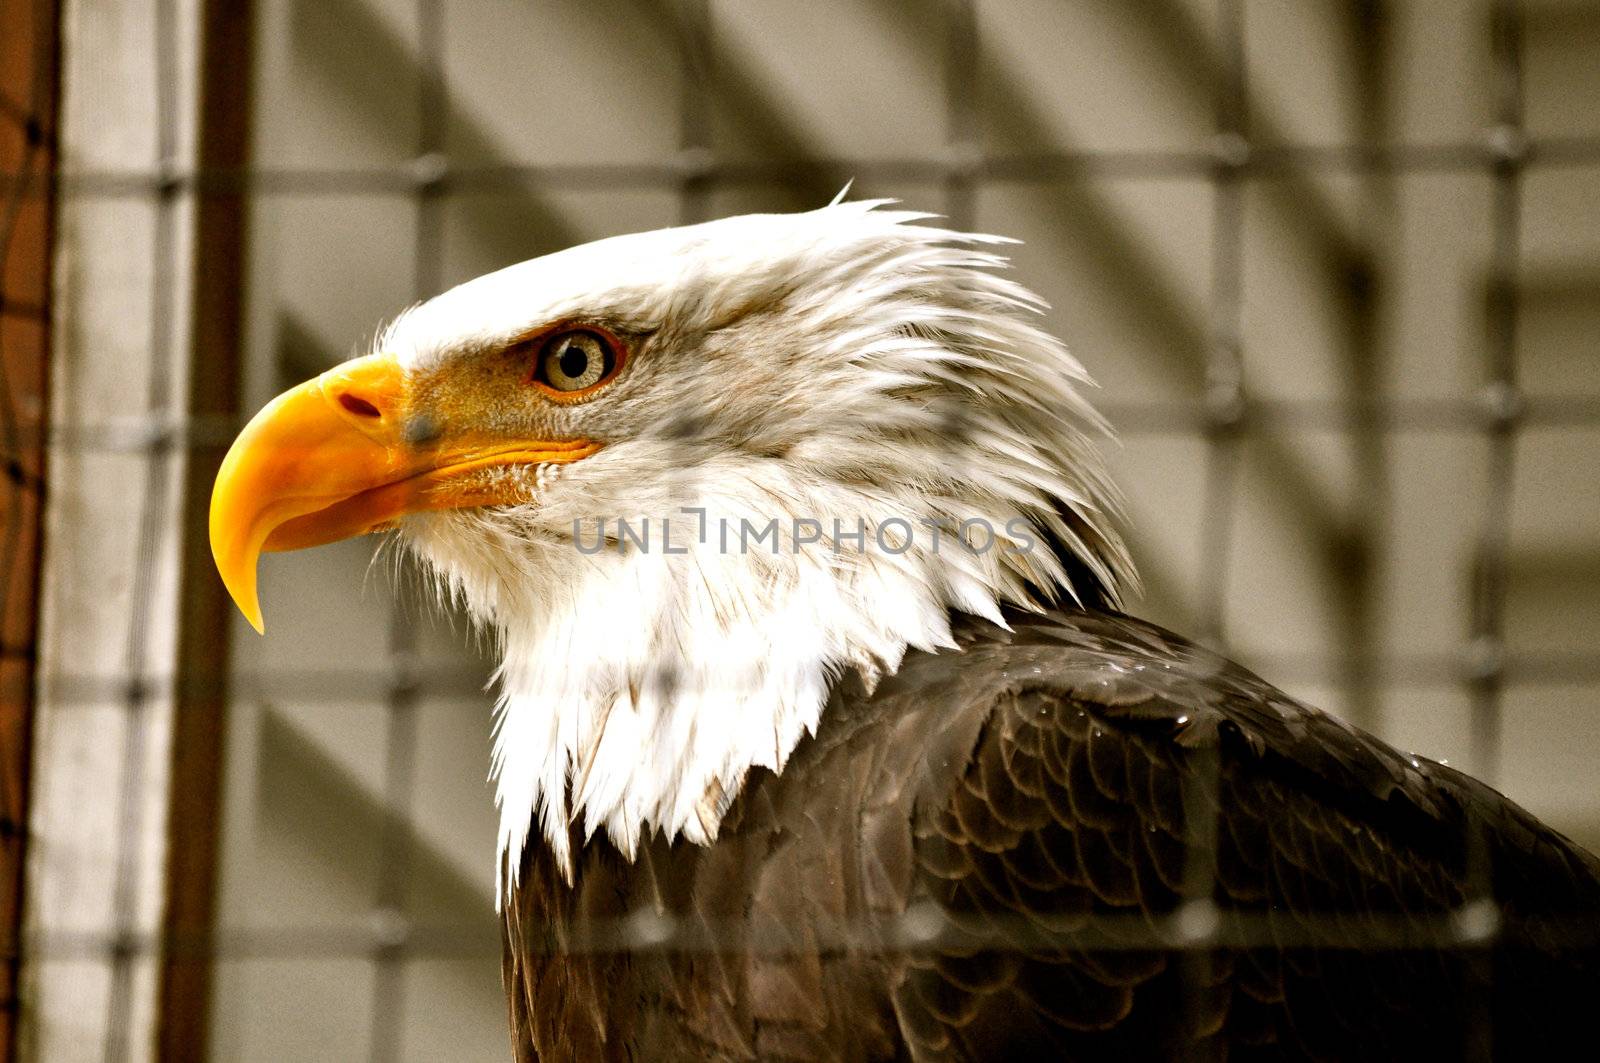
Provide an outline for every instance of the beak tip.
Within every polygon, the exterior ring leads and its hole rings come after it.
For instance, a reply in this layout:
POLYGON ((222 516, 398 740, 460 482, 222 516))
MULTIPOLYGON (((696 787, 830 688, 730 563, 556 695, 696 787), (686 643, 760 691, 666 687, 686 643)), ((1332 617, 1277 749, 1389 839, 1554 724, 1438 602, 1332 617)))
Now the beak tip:
POLYGON ((216 547, 216 539, 213 538, 213 551, 219 575, 228 595, 240 612, 258 634, 264 634, 264 625, 255 576, 255 557, 251 556, 246 560, 224 557, 216 547))
POLYGON ((230 596, 240 612, 258 634, 264 634, 264 623, 261 609, 258 598, 253 587, 246 591, 242 592, 224 581, 230 596))

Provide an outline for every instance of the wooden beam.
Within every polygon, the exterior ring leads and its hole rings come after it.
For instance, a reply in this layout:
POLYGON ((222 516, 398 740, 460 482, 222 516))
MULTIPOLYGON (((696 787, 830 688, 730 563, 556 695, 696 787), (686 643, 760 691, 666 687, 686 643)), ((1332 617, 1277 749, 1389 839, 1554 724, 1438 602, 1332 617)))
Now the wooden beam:
MULTIPOLYGON (((161 975, 156 1058, 176 1062, 207 1058, 212 962, 210 948, 215 904, 232 607, 211 562, 207 521, 211 486, 227 447, 226 439, 193 440, 184 476, 176 695, 172 748, 164 931, 167 941, 161 975)), ((242 182, 202 183, 195 206, 189 413, 191 424, 231 423, 239 413, 248 201, 242 182)), ((244 170, 249 160, 253 4, 245 0, 204 0, 201 13, 197 162, 202 171, 244 170)))
POLYGON ((6 175, 9 193, 0 203, 0 427, 5 476, 0 482, 0 941, 0 1062, 17 1059, 21 924, 38 616, 39 541, 41 532, 48 372, 55 137, 54 129, 58 27, 54 0, 0 5, 0 174, 6 175))

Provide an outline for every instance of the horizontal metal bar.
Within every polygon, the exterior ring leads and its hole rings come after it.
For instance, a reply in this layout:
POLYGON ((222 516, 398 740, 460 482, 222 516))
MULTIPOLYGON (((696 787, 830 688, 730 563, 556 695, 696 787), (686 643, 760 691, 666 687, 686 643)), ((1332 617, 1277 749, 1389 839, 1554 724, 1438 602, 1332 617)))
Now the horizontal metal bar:
POLYGON ((79 197, 135 197, 193 191, 238 192, 261 196, 415 195, 420 188, 436 194, 508 191, 527 186, 562 188, 679 188, 687 182, 705 185, 785 184, 844 174, 861 182, 942 182, 955 178, 1004 182, 1100 178, 1213 177, 1220 169, 1249 180, 1308 170, 1332 172, 1458 172, 1514 164, 1523 167, 1600 166, 1600 137, 1558 137, 1523 141, 1497 127, 1486 131, 1481 140, 1438 144, 1253 145, 1236 137, 1217 138, 1213 143, 1185 150, 1046 152, 987 156, 959 145, 940 157, 859 159, 823 157, 724 162, 698 147, 659 162, 598 164, 454 163, 437 153, 388 165, 356 167, 259 167, 237 170, 65 170, 46 178, 38 173, 0 173, 0 194, 42 195, 53 186, 61 195, 79 197))
MULTIPOLYGON (((1357 670, 1383 685, 1407 689, 1483 682, 1490 678, 1506 684, 1531 686, 1600 683, 1600 654, 1491 652, 1474 643, 1455 653, 1343 655, 1295 654, 1239 654, 1250 667, 1282 685, 1335 685, 1357 670)), ((381 700, 397 681, 397 673, 381 667, 342 669, 281 669, 237 672, 232 678, 233 702, 362 702, 381 700)), ((54 708, 125 708, 127 704, 171 697, 182 679, 172 676, 146 676, 135 686, 126 675, 52 674, 38 677, 39 688, 54 708)), ((399 676, 408 692, 418 697, 468 700, 481 699, 493 688, 488 684, 489 668, 417 665, 399 676)))
MULTIPOLYGON (((1235 431, 1320 430, 1339 432, 1477 432, 1489 427, 1547 428, 1558 427, 1600 427, 1600 396, 1506 395, 1497 392, 1473 398, 1362 399, 1330 398, 1289 399, 1247 398, 1232 405, 1194 401, 1106 401, 1098 407, 1118 435, 1129 436, 1200 434, 1223 426, 1235 431)), ((50 449, 108 453, 135 453, 227 445, 243 426, 243 418, 134 417, 97 423, 52 426, 45 445, 50 449)), ((15 458, 14 454, 0 454, 0 461, 15 458)))
MULTIPOLYGON (((1262 913, 1231 911, 1203 901, 1186 903, 1168 912, 1030 918, 998 912, 967 918, 923 901, 900 915, 819 923, 800 936, 792 926, 767 920, 682 918, 646 909, 621 917, 562 924, 560 943, 548 943, 549 934, 527 942, 529 949, 548 948, 548 954, 598 954, 644 952, 730 952, 761 955, 828 954, 866 950, 915 951, 955 949, 1074 953, 1235 949, 1315 949, 1321 951, 1472 949, 1558 939, 1574 951, 1600 946, 1600 921, 1592 911, 1532 917, 1505 913, 1491 902, 1475 899, 1456 908, 1422 914, 1327 912, 1262 913)), ((21 947, 37 962, 75 962, 100 957, 152 954, 210 956, 221 960, 374 957, 447 957, 499 953, 499 934, 495 922, 433 926, 409 924, 400 914, 379 910, 363 926, 224 929, 204 939, 92 932, 23 936, 21 947)), ((13 956, 18 942, 0 944, 0 955, 13 956)))

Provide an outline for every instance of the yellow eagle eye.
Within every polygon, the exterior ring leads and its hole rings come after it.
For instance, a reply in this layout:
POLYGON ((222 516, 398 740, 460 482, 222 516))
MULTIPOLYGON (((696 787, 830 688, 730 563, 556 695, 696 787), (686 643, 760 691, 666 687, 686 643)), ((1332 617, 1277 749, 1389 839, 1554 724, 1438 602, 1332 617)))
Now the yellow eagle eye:
POLYGON ((546 342, 540 354, 535 379, 558 392, 577 392, 596 385, 608 376, 615 364, 615 355, 606 340, 597 334, 586 330, 574 330, 555 335, 546 342))

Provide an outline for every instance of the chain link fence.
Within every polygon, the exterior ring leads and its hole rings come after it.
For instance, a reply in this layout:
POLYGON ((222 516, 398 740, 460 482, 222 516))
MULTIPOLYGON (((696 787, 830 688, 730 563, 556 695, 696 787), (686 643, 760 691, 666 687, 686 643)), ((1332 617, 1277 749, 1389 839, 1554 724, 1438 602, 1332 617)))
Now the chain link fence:
MULTIPOLYGON (((486 899, 493 835, 485 789, 488 667, 430 621, 403 573, 352 609, 332 589, 362 583, 365 545, 283 563, 282 626, 310 628, 273 649, 206 631, 167 673, 149 664, 161 551, 183 492, 170 473, 183 453, 219 454, 241 422, 227 401, 195 405, 184 389, 243 391, 242 410, 355 350, 381 317, 479 271, 596 235, 735 212, 820 206, 845 184, 946 214, 952 225, 1024 237, 1016 275, 1057 302, 1052 325, 1098 373, 1097 334, 1114 346, 1102 409, 1127 444, 1116 460, 1133 501, 1135 552, 1152 590, 1144 609, 1402 745, 1420 735, 1518 797, 1521 720, 1507 721, 1508 691, 1555 690, 1578 706, 1536 735, 1547 745, 1591 718, 1600 688, 1600 606, 1569 584, 1595 574, 1595 525, 1542 567, 1521 565, 1517 529, 1548 523, 1520 478, 1563 475, 1600 457, 1600 376, 1526 371, 1529 345, 1574 342, 1594 361, 1596 273, 1527 277, 1552 224, 1578 231, 1576 260, 1600 250, 1591 192, 1600 180, 1600 127, 1545 120, 1547 81, 1600 56, 1600 12, 1585 4, 1327 2, 1297 15, 1255 0, 1038 5, 938 0, 831 8, 661 0, 509 13, 492 4, 258 3, 244 41, 248 91, 226 100, 245 150, 187 159, 175 87, 187 39, 182 5, 154 4, 158 133, 150 168, 51 167, 47 48, 19 61, 9 32, 0 95, 0 305, 8 475, 4 548, 3 869, 16 897, 23 832, 49 291, 43 248, 51 199, 151 204, 149 376, 124 417, 52 431, 49 448, 136 456, 150 502, 125 534, 137 560, 117 603, 132 616, 120 672, 52 675, 55 703, 117 704, 130 722, 195 680, 183 663, 226 653, 229 737, 208 737, 214 858, 178 871, 218 894, 197 923, 154 932, 135 917, 139 844, 119 856, 116 932, 40 938, 31 948, 110 957, 103 1059, 138 1057, 137 965, 158 949, 214 962, 214 972, 165 1005, 211 1010, 187 1036, 222 1058, 280 1058, 326 1038, 343 1058, 420 1058, 500 1047, 496 925, 486 899), (197 274, 189 299, 242 307, 235 345, 172 375, 187 202, 241 211, 234 266, 197 274), (552 79, 596 77, 597 116, 637 136, 556 141, 528 108, 569 99, 552 79), (821 79, 868 71, 887 104, 863 110, 913 129, 836 130, 838 90, 805 82, 808 61, 821 79), (1077 34, 1133 73, 1115 106, 1082 91, 1084 79, 1049 48, 1077 34), (1395 102, 1476 81, 1482 107, 1436 128, 1395 102), (1273 317, 1287 268, 1324 297, 1316 340, 1273 317), (1433 89, 1405 72, 1438 39, 1461 44, 1461 81, 1433 89), (1291 92, 1297 47, 1311 79, 1329 72, 1332 120, 1291 92), (1465 219, 1476 250, 1437 262, 1435 226, 1465 219), (1399 322, 1412 306, 1466 291, 1471 312, 1399 322), (1529 73, 1529 26, 1546 52, 1563 33, 1574 55, 1529 73), (1577 627, 1563 641, 1526 615, 1565 609, 1577 627), (1414 527, 1449 531, 1450 564, 1435 555, 1414 527), (1406 605, 1444 588, 1445 603, 1418 623, 1406 605), (564 57, 555 73, 515 67, 517 54, 564 57), (1456 349, 1442 363, 1411 358, 1410 342, 1456 349), (1513 602, 1521 575, 1560 591, 1513 602), (1270 557, 1289 557, 1307 571, 1276 583, 1270 557), (1085 300, 1115 305, 1077 336, 1085 300), (1437 566, 1438 577, 1397 581, 1395 568, 1437 566), (1418 513, 1409 491, 1455 503, 1418 513), (488 1023, 484 1038, 459 1041, 462 1021, 488 1023), (296 108, 324 106, 333 117, 303 121, 296 108), (316 291, 341 275, 350 292, 316 291)), ((118 802, 117 837, 141 837, 148 731, 129 724, 105 800, 118 802)), ((1470 906, 1424 934, 1419 946, 1483 945, 1497 932, 1493 910, 1470 906)), ((1600 839, 1600 793, 1569 779, 1568 829, 1600 839)), ((662 947, 662 927, 627 922, 597 948, 662 947)), ((7 7, 6 25, 53 17, 48 5, 7 7)), ((1600 743, 1581 734, 1571 755, 1592 766, 1600 743)))

